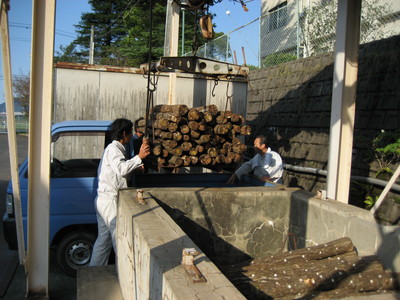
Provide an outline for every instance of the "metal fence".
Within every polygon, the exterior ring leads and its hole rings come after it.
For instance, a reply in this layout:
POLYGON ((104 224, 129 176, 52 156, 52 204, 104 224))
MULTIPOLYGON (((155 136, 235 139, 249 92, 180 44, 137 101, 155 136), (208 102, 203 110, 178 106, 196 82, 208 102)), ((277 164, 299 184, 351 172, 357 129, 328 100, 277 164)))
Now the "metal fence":
MULTIPOLYGON (((28 117, 22 116, 16 116, 15 121, 16 133, 20 134, 24 133, 28 133, 29 129, 29 121, 28 117)), ((6 134, 8 131, 6 117, 5 115, 0 115, 0 134, 6 134)))
MULTIPOLYGON (((258 18, 199 47, 196 54, 198 56, 239 64, 245 64, 249 66, 262 67, 279 64, 288 61, 334 51, 336 35, 337 5, 337 0, 329 1, 312 1, 288 0, 273 8, 267 8, 265 13, 258 18), (301 6, 307 2, 309 6, 301 6)), ((360 44, 367 43, 400 34, 400 0, 375 0, 362 1, 360 44)), ((185 55, 193 55, 192 52, 185 55)))

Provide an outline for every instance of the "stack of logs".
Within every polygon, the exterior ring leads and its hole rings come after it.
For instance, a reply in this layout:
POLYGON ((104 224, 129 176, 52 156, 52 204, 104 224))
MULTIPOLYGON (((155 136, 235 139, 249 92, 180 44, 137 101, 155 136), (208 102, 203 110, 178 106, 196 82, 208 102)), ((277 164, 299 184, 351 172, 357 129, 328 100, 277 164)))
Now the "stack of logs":
MULTIPOLYGON (((185 105, 158 105, 153 108, 152 115, 153 124, 149 124, 153 129, 153 138, 152 153, 156 162, 160 166, 171 166, 175 167, 182 166, 199 165, 204 166, 227 165, 239 162, 246 147, 237 137, 239 135, 250 135, 250 126, 244 124, 244 119, 241 115, 227 111, 219 111, 215 105, 202 106, 190 109, 185 105)), ((144 126, 144 120, 138 126, 144 126)))
POLYGON ((333 297, 337 298, 364 293, 381 293, 387 290, 395 290, 399 288, 396 278, 399 275, 384 270, 382 265, 376 256, 358 257, 350 238, 342 238, 322 245, 295 250, 265 258, 259 258, 243 264, 230 267, 226 269, 226 276, 250 299, 321 299, 333 297))

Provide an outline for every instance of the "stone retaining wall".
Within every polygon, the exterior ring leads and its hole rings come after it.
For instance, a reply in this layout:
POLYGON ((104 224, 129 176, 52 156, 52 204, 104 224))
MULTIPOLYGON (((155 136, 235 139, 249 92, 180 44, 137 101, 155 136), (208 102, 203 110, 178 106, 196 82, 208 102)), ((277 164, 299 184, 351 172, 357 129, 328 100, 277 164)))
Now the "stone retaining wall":
MULTIPOLYGON (((327 167, 332 87, 333 75, 333 52, 319 56, 312 57, 250 72, 250 80, 248 91, 247 122, 252 125, 253 135, 246 141, 251 145, 255 135, 264 134, 270 139, 272 148, 281 154, 285 163, 296 165, 323 169, 327 167)), ((368 160, 371 156, 370 143, 382 130, 390 131, 400 129, 400 50, 400 35, 391 38, 360 46, 358 77, 352 174, 362 176, 373 177, 378 169, 376 162, 368 160)), ((284 180, 286 185, 302 187, 307 190, 314 192, 319 189, 326 189, 325 184, 326 178, 290 172, 286 172, 284 180)))

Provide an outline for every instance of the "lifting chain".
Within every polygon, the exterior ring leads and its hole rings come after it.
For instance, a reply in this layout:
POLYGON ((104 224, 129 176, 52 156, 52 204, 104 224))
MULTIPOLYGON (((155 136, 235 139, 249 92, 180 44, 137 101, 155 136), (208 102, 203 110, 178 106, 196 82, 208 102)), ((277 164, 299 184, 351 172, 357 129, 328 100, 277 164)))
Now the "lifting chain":
POLYGON ((212 91, 212 97, 215 97, 215 92, 214 94, 215 88, 218 84, 219 83, 219 79, 217 78, 215 78, 214 81, 214 85, 212 91))
POLYGON ((148 131, 148 121, 150 118, 152 127, 152 132, 153 140, 155 136, 154 132, 154 128, 153 115, 149 112, 153 111, 154 105, 154 93, 157 89, 158 82, 160 73, 160 71, 153 70, 149 70, 148 75, 147 97, 146 106, 146 114, 145 118, 146 122, 145 127, 145 136, 147 137, 149 136, 148 131))

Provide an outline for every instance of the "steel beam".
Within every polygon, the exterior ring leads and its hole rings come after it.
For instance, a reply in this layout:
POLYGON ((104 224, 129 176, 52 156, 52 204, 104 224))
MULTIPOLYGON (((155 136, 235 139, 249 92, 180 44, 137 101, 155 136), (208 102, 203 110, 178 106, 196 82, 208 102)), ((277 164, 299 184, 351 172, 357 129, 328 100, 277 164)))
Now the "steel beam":
POLYGON ((333 89, 332 94, 331 127, 330 133, 328 165, 327 188, 327 198, 337 200, 341 202, 348 203, 350 179, 354 125, 355 107, 356 89, 358 66, 358 54, 360 31, 361 5, 361 0, 342 0, 338 2, 338 10, 335 53, 333 89))
POLYGON ((9 148, 11 174, 13 193, 14 208, 16 221, 17 237, 19 260, 20 264, 24 264, 25 258, 25 248, 23 228, 20 192, 20 186, 18 170, 18 157, 15 122, 13 88, 11 66, 10 46, 9 39, 9 28, 8 19, 9 1, 1 1, 1 18, 0 22, 2 43, 2 62, 3 66, 4 88, 6 101, 7 123, 7 132, 9 148))
POLYGON ((28 240, 27 265, 27 298, 48 298, 49 250, 49 222, 50 188, 50 160, 51 126, 52 98, 54 38, 56 0, 33 0, 32 23, 31 78, 30 101, 29 137, 28 166, 28 240))
POLYGON ((224 62, 214 60, 200 57, 192 56, 186 56, 184 57, 161 57, 160 62, 158 69, 164 72, 179 70, 184 72, 216 76, 214 75, 229 76, 241 76, 246 77, 249 73, 249 67, 231 64, 224 62))

